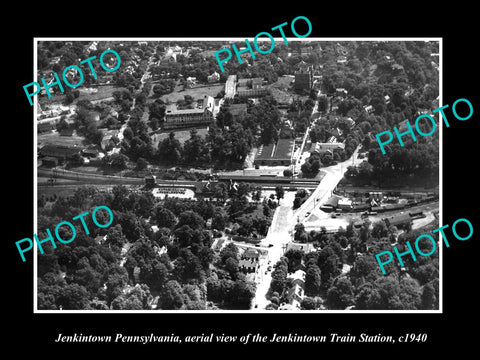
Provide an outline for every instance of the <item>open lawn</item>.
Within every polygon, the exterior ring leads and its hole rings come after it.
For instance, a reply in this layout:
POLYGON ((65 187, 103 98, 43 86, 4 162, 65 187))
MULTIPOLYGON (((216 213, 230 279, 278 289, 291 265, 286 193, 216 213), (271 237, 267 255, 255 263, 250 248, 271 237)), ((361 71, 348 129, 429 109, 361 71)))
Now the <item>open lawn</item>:
MULTIPOLYGON (((105 86, 100 86, 96 87, 97 92, 91 92, 83 87, 78 89, 80 93, 79 97, 72 102, 72 104, 76 104, 80 100, 98 101, 105 100, 113 100, 113 92, 117 90, 121 90, 122 88, 111 85, 107 85, 105 86)), ((65 94, 60 92, 61 91, 56 91, 50 99, 46 96, 40 96, 39 99, 40 104, 42 107, 53 104, 62 104, 65 100, 65 94)))
MULTIPOLYGON (((175 138, 179 140, 179 142, 183 145, 185 141, 189 139, 190 137, 190 133, 191 129, 185 129, 183 130, 176 130, 172 131, 175 133, 175 138)), ((152 138, 153 146, 156 150, 158 147, 159 142, 165 139, 169 136, 170 131, 166 131, 161 133, 152 135, 152 138)), ((197 128, 197 134, 202 137, 205 138, 206 134, 208 133, 208 129, 206 128, 197 128)))
POLYGON ((117 90, 121 90, 122 88, 109 85, 105 85, 107 86, 100 86, 96 87, 97 91, 98 92, 91 92, 84 89, 79 89, 80 93, 80 95, 78 99, 74 101, 74 103, 78 101, 79 100, 86 100, 93 101, 104 100, 102 99, 108 100, 113 97, 113 92, 117 90))
POLYGON ((56 132, 51 132, 49 133, 38 134, 37 139, 37 143, 39 147, 41 147, 46 144, 60 145, 65 146, 83 146, 84 136, 60 136, 60 134, 56 132))
POLYGON ((200 86, 188 89, 177 91, 171 93, 163 96, 161 98, 162 101, 171 103, 175 103, 179 100, 184 99, 184 95, 190 95, 195 100, 203 99, 204 96, 207 95, 214 97, 220 92, 224 89, 225 84, 213 84, 215 85, 204 86, 200 86))

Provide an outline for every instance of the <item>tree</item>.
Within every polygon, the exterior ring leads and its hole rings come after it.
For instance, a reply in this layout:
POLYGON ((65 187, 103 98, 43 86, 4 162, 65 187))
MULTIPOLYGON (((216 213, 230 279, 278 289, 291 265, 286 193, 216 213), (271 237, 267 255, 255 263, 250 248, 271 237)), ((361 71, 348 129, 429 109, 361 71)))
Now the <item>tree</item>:
POLYGON ((334 285, 327 292, 326 303, 329 309, 334 309, 343 310, 354 303, 354 290, 352 285, 349 279, 342 277, 337 280, 334 285))
POLYGON ((107 163, 112 167, 121 170, 125 169, 127 166, 128 157, 122 154, 113 154, 110 156, 105 156, 105 158, 108 158, 107 163))
POLYGON ((375 223, 374 222, 373 227, 371 233, 372 236, 378 239, 389 236, 388 235, 388 229, 384 221, 379 221, 375 223))
POLYGON ((255 285, 242 279, 237 279, 234 284, 230 292, 229 296, 230 300, 230 304, 234 305, 235 308, 240 309, 249 309, 252 298, 255 296, 255 285))
POLYGON ((287 283, 288 268, 288 264, 284 259, 286 258, 284 258, 276 262, 274 271, 272 273, 272 280, 270 286, 270 291, 273 292, 283 293, 283 291, 287 283))
POLYGON ((136 166, 136 170, 140 170, 139 171, 146 169, 148 166, 148 161, 141 157, 140 156, 137 160, 136 166))
POLYGON ((175 310, 179 309, 183 306, 184 302, 183 298, 182 289, 179 283, 175 280, 169 280, 165 285, 162 290, 160 294, 159 303, 159 309, 170 310, 175 310))
POLYGON ((205 274, 203 270, 202 265, 200 261, 197 256, 193 254, 191 250, 187 248, 182 248, 179 253, 180 256, 175 260, 175 274, 178 280, 184 282, 195 279, 202 282, 205 274))
POLYGON ((239 261, 236 259, 232 257, 230 257, 226 259, 225 264, 225 270, 227 270, 233 278, 234 277, 235 277, 238 271, 238 269, 239 261))
POLYGON ((179 214, 177 226, 177 228, 186 225, 193 229, 203 229, 205 226, 205 220, 197 213, 191 210, 187 210, 179 214))
POLYGON ((66 120, 66 116, 64 115, 62 115, 59 121, 56 125, 56 129, 58 132, 62 132, 61 131, 69 128, 69 125, 66 120))
POLYGON ((307 268, 305 279, 305 294, 309 296, 315 296, 319 295, 321 287, 321 273, 320 269, 317 265, 313 264, 307 268))
POLYGON ((86 309, 89 302, 89 294, 85 287, 74 283, 65 286, 61 291, 57 300, 57 304, 65 310, 82 310, 86 309))
POLYGON ((204 139, 198 135, 196 129, 192 129, 190 133, 190 138, 184 143, 184 147, 183 154, 184 158, 187 163, 197 164, 200 162, 204 162, 209 161, 209 152, 204 139))
POLYGON ((159 227, 173 228, 173 226, 175 226, 177 222, 175 215, 168 209, 160 205, 158 205, 155 209, 155 218, 156 222, 159 227))
POLYGON ((107 272, 105 273, 104 278, 106 289, 107 303, 109 303, 115 298, 121 294, 123 289, 128 282, 128 273, 125 268, 116 264, 110 266, 107 272))
POLYGON ((295 228, 294 239, 297 241, 304 243, 308 242, 309 238, 307 233, 305 230, 305 226, 301 223, 299 223, 295 225, 295 228))
POLYGON ((214 214, 212 218, 212 225, 211 225, 213 229, 222 230, 224 230, 228 222, 228 215, 226 211, 222 208, 220 207, 216 207, 215 210, 214 214))
POLYGON ((152 299, 152 296, 149 289, 147 285, 143 284, 139 285, 138 284, 128 292, 120 295, 112 301, 111 308, 115 310, 146 310, 151 309, 150 303, 152 299))
POLYGON ((175 89, 176 83, 174 80, 170 79, 161 79, 158 84, 154 85, 153 87, 153 91, 155 95, 160 96, 170 93, 175 89))
POLYGON ((288 271, 289 273, 294 272, 301 268, 302 261, 304 254, 304 252, 300 250, 290 249, 284 255, 288 260, 288 271))
POLYGON ((276 196, 279 202, 281 201, 279 200, 283 198, 285 193, 284 189, 281 185, 276 187, 275 186, 275 190, 276 196))
POLYGON ((170 132, 168 137, 159 143, 158 149, 158 153, 161 160, 170 163, 176 163, 181 159, 182 148, 179 140, 175 138, 175 132, 170 132))
POLYGON ((229 258, 237 259, 238 257, 238 247, 233 243, 229 243, 221 250, 220 255, 221 262, 225 264, 226 260, 229 258))
POLYGON ((289 169, 285 169, 283 172, 283 176, 288 177, 292 177, 293 175, 292 171, 289 169))
POLYGON ((316 304, 314 299, 310 297, 306 297, 302 300, 301 305, 301 309, 308 310, 313 310, 316 308, 316 304))
POLYGON ((432 283, 428 283, 426 284, 425 284, 422 291, 421 300, 421 309, 425 310, 429 310, 434 309, 434 308, 436 301, 436 296, 434 287, 432 283))

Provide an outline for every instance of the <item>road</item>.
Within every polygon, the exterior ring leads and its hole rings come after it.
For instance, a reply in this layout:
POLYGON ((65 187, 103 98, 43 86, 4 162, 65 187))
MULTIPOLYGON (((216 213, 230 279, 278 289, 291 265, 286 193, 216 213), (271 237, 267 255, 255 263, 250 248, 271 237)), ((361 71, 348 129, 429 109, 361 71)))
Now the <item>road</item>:
POLYGON ((349 159, 335 165, 320 169, 326 173, 321 182, 307 200, 303 203, 301 207, 294 212, 295 219, 298 219, 302 222, 308 220, 307 213, 324 204, 329 198, 337 185, 343 177, 348 167, 352 165, 359 165, 364 159, 358 159, 358 154, 359 146, 357 148, 349 159))
POLYGON ((261 241, 261 245, 266 246, 273 243, 273 247, 267 248, 268 254, 268 260, 271 264, 263 263, 260 269, 260 274, 263 274, 259 282, 257 283, 255 296, 252 302, 252 310, 263 310, 269 303, 265 296, 267 294, 271 281, 271 270, 265 274, 265 272, 268 266, 273 266, 280 258, 284 252, 284 248, 291 239, 290 231, 293 214, 292 206, 295 194, 294 192, 285 192, 285 196, 280 202, 280 204, 277 208, 268 233, 265 239, 261 241))
MULTIPOLYGON (((280 258, 283 255, 285 246, 292 238, 293 229, 297 221, 303 222, 307 220, 310 215, 306 216, 307 213, 312 212, 313 208, 322 205, 331 196, 332 192, 342 178, 348 167, 353 164, 358 164, 364 160, 358 160, 358 152, 359 148, 357 148, 349 159, 341 163, 328 167, 322 168, 326 175, 314 191, 298 210, 294 211, 292 207, 295 194, 294 192, 286 192, 285 197, 277 208, 270 228, 266 238, 262 242, 262 244, 273 244, 273 247, 268 248, 268 258, 273 266, 280 258)), ((271 271, 264 275, 265 267, 269 264, 262 264, 261 273, 264 274, 257 284, 255 297, 252 301, 252 310, 264 310, 269 302, 265 297, 268 291, 271 280, 271 271)))

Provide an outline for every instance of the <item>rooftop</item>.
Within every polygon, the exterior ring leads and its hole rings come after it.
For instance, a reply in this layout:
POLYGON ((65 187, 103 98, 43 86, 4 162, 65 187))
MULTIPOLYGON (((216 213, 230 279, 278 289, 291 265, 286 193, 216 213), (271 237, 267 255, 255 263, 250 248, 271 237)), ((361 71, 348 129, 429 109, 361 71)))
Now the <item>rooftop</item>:
POLYGON ((50 157, 70 157, 78 153, 83 149, 79 147, 74 147, 59 145, 48 144, 44 146, 39 151, 40 155, 50 157))
POLYGON ((290 159, 291 157, 294 144, 294 139, 279 139, 277 143, 275 144, 264 145, 256 158, 260 160, 267 159, 290 159))

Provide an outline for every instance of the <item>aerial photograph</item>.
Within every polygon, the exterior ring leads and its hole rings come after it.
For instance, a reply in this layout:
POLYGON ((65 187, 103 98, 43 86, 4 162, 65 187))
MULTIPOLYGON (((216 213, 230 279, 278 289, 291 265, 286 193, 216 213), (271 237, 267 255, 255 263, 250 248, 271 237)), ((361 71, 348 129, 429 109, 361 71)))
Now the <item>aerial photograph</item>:
MULTIPOLYGON (((441 263, 439 232, 431 234, 439 246, 430 256, 404 256, 380 267, 376 254, 395 249, 404 254, 421 234, 429 234, 440 226, 440 134, 396 139, 381 149, 375 135, 387 131, 405 133, 419 115, 430 114, 440 124, 439 114, 431 111, 441 106, 440 87, 441 46, 439 39, 289 39, 288 44, 277 40, 272 50, 268 39, 258 43, 259 48, 246 46, 245 39, 191 38, 110 38, 63 39, 36 38, 36 81, 43 85, 34 102, 36 128, 34 160, 36 165, 36 228, 39 240, 53 236, 74 240, 53 247, 46 241, 35 256, 35 311, 118 312, 332 312, 437 312, 441 307, 441 263), (103 211, 91 216, 97 207, 108 207, 113 215, 110 226, 97 226, 106 223, 103 211), (219 66, 218 51, 228 49, 234 55, 219 66), (76 229, 55 226, 69 220, 76 229), (72 219, 88 212, 81 221, 72 219), (242 52, 237 57, 233 45, 242 52)), ((418 245, 426 254, 433 244, 423 238, 418 245)), ((426 134, 433 126, 427 121, 420 124, 426 134)))

